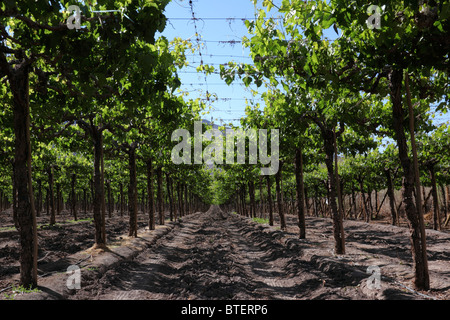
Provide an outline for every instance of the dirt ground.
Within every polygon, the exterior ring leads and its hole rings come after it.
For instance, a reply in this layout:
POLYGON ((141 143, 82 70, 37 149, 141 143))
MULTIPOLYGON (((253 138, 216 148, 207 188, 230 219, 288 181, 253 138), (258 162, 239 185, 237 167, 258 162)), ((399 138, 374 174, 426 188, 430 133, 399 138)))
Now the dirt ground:
MULTIPOLYGON (((67 266, 64 262, 65 258, 70 255, 92 247, 94 243, 94 227, 92 221, 92 214, 78 214, 78 221, 73 221, 73 217, 69 216, 67 212, 63 211, 60 215, 56 215, 56 224, 52 226, 49 225, 49 216, 45 215, 37 218, 39 250, 38 251, 38 275, 42 277, 52 273, 64 271, 67 266)), ((19 259, 20 255, 19 236, 13 224, 11 209, 0 214, 0 290, 13 286, 18 286, 20 269, 19 259)), ((114 216, 111 218, 106 218, 106 224, 107 242, 111 244, 119 240, 128 232, 128 216, 114 216)), ((147 224, 147 220, 145 216, 139 214, 138 227, 143 229, 147 224)))
MULTIPOLYGON (((450 233, 427 230, 430 277, 432 290, 425 292, 417 292, 412 289, 412 261, 409 242, 408 229, 384 224, 345 221, 346 255, 335 255, 331 219, 307 217, 307 239, 299 240, 295 217, 287 216, 288 230, 280 231, 277 225, 271 227, 231 213, 224 213, 217 207, 212 207, 208 212, 194 214, 184 218, 169 232, 162 236, 132 259, 126 259, 103 271, 96 268, 84 268, 81 272, 81 289, 72 291, 66 298, 77 300, 103 300, 120 299, 124 300, 161 299, 203 300, 308 299, 330 300, 347 299, 355 300, 376 299, 450 299, 450 233), (374 275, 367 270, 376 270, 374 275)), ((92 244, 93 225, 88 221, 43 228, 39 233, 40 245, 39 268, 41 276, 58 270, 64 272, 67 265, 58 262, 66 255, 89 248, 92 244)), ((19 272, 17 234, 7 230, 0 232, 0 290, 16 283, 19 272)), ((106 219, 110 243, 118 240, 128 230, 127 217, 106 219)), ((144 227, 146 223, 145 217, 140 215, 139 226, 144 227)))

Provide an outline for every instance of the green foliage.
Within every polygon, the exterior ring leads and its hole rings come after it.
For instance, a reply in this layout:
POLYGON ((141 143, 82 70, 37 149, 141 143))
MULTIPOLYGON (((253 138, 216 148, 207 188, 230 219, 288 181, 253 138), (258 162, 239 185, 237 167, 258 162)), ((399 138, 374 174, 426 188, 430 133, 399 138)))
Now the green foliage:
MULTIPOLYGON (((340 158, 340 174, 347 191, 360 175, 371 188, 385 188, 384 170, 390 170, 396 186, 400 187, 402 170, 399 160, 397 145, 389 142, 397 137, 393 125, 392 102, 390 98, 389 75, 393 68, 407 69, 411 78, 411 90, 421 163, 435 159, 439 164, 437 176, 443 184, 448 182, 448 123, 436 128, 432 120, 437 112, 446 112, 449 104, 448 80, 449 22, 450 2, 444 1, 438 5, 433 2, 380 1, 376 3, 381 10, 380 29, 370 29, 367 25, 369 3, 362 1, 321 0, 307 1, 282 1, 280 7, 275 7, 271 1, 254 1, 258 11, 254 20, 244 21, 251 36, 243 38, 243 44, 250 49, 253 64, 229 63, 220 67, 220 73, 225 82, 229 84, 240 78, 245 85, 264 89, 265 110, 248 105, 242 126, 257 128, 281 128, 280 158, 288 164, 282 168, 284 174, 292 172, 292 163, 296 148, 304 150, 304 180, 307 188, 326 195, 323 182, 327 180, 323 165, 325 159, 321 132, 327 128, 345 128, 337 139, 337 147, 340 158), (269 16, 280 17, 284 19, 273 19, 269 16)), ((223 174, 223 186, 231 185, 230 179, 234 179, 236 186, 250 179, 243 173, 231 175, 233 168, 225 167, 230 173, 223 174)), ((421 177, 425 183, 428 178, 428 170, 422 168, 421 177)), ((403 120, 403 126, 407 127, 409 120, 407 115, 403 120)))
MULTIPOLYGON (((395 137, 388 75, 395 68, 406 69, 410 77, 422 178, 426 181, 428 175, 426 164, 436 160, 438 182, 448 184, 450 161, 448 157, 449 125, 435 127, 432 120, 435 113, 448 111, 449 2, 387 1, 376 2, 382 10, 380 29, 369 29, 366 24, 368 3, 363 1, 283 0, 278 8, 270 1, 255 1, 257 13, 254 20, 244 21, 251 37, 241 39, 254 61, 250 64, 231 62, 220 66, 221 77, 228 85, 240 78, 246 87, 261 89, 266 108, 247 102, 246 117, 240 122, 243 129, 280 129, 280 156, 286 190, 294 187, 294 156, 299 148, 303 153, 305 186, 319 196, 326 196, 325 132, 338 132, 339 172, 347 193, 358 177, 363 177, 367 186, 382 188, 385 182, 381 172, 386 169, 397 173, 396 186, 400 186, 401 167, 398 158, 398 145, 384 142, 395 137), (274 11, 284 19, 269 18, 274 11), (330 32, 336 33, 336 38, 330 38, 330 32)), ((121 1, 6 1, 0 5, 0 22, 3 27, 0 78, 6 79, 10 68, 24 61, 32 65, 30 78, 31 137, 33 154, 33 181, 35 190, 40 179, 44 188, 48 185, 46 170, 54 166, 55 183, 60 183, 65 197, 70 193, 70 174, 78 175, 76 189, 90 189, 94 162, 92 131, 102 129, 105 179, 111 182, 113 194, 128 183, 127 151, 135 147, 138 161, 138 190, 146 186, 146 162, 151 159, 177 182, 188 183, 192 192, 208 203, 226 204, 248 181, 259 182, 258 166, 226 164, 213 173, 201 166, 175 165, 171 162, 171 133, 179 128, 191 129, 206 106, 199 100, 186 100, 176 93, 181 84, 177 71, 187 65, 186 52, 194 50, 188 41, 180 39, 155 38, 155 31, 163 31, 167 21, 163 13, 168 1, 133 0, 121 1), (69 30, 65 24, 71 13, 66 10, 71 3, 80 6, 83 18, 81 30, 69 30), (113 9, 118 12, 105 14, 92 12, 113 9)), ((11 162, 14 157, 14 133, 11 89, 5 79, 0 87, 0 95, 5 107, 0 112, 0 188, 11 195, 11 162)), ((206 74, 217 72, 213 66, 203 65, 197 70, 206 74)), ((407 115, 403 120, 405 127, 410 119, 407 115)))
POLYGON ((170 162, 171 132, 180 127, 192 125, 203 107, 199 101, 186 101, 175 93, 181 84, 177 71, 187 64, 185 52, 193 49, 189 41, 176 38, 171 41, 163 36, 156 38, 154 33, 163 31, 167 20, 163 13, 169 0, 129 0, 125 1, 105 0, 91 2, 62 0, 45 2, 25 1, 20 2, 8 1, 0 6, 0 22, 3 29, 0 51, 0 78, 2 82, 0 94, 5 106, 0 113, 0 169, 0 189, 11 194, 11 162, 14 157, 14 135, 12 105, 12 94, 8 84, 12 67, 18 67, 20 62, 30 64, 29 92, 30 98, 33 189, 38 190, 38 181, 44 190, 48 187, 47 169, 53 168, 55 184, 60 185, 64 199, 71 194, 71 175, 76 174, 75 191, 84 190, 92 191, 94 159, 93 144, 97 132, 101 131, 105 182, 111 182, 111 192, 118 193, 120 184, 128 188, 128 167, 123 150, 135 146, 138 160, 138 188, 146 188, 146 162, 151 159, 174 179, 189 184, 190 191, 199 196, 206 202, 212 202, 212 197, 209 191, 210 179, 204 168, 183 166, 175 168, 170 162), (74 14, 67 10, 70 4, 81 8, 81 29, 69 30, 65 22, 74 14))
POLYGON ((256 218, 252 218, 253 221, 261 224, 269 224, 269 219, 260 218, 254 217, 256 218))
POLYGON ((12 291, 11 294, 4 293, 4 299, 7 300, 14 300, 17 295, 21 295, 25 293, 28 293, 39 292, 41 291, 37 288, 32 289, 31 287, 27 288, 21 285, 17 287, 15 286, 13 286, 11 290, 12 291))

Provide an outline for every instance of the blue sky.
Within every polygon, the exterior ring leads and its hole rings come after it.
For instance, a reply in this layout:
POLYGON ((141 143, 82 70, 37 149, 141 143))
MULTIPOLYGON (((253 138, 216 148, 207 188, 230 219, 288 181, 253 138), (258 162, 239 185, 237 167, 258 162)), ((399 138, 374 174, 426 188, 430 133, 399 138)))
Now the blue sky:
POLYGON ((252 63, 248 49, 244 49, 240 41, 244 35, 249 36, 243 21, 243 17, 250 20, 254 18, 255 10, 253 3, 249 0, 192 0, 195 17, 202 20, 197 20, 194 25, 189 0, 173 0, 166 8, 165 14, 169 21, 163 34, 170 40, 177 36, 186 39, 192 38, 194 45, 197 45, 195 34, 196 27, 202 40, 201 54, 189 55, 188 59, 190 66, 180 71, 179 75, 183 84, 181 89, 190 93, 189 97, 194 99, 198 97, 205 98, 206 91, 216 94, 219 100, 211 104, 212 110, 210 114, 202 116, 209 121, 213 117, 216 123, 220 125, 220 118, 226 123, 232 122, 238 124, 237 120, 245 115, 245 98, 253 99, 251 92, 238 80, 229 86, 217 75, 210 75, 205 80, 205 75, 196 72, 195 68, 200 65, 202 59, 204 64, 212 65, 219 70, 219 65, 232 61, 246 63, 252 63), (229 43, 229 41, 239 41, 236 43, 229 43))

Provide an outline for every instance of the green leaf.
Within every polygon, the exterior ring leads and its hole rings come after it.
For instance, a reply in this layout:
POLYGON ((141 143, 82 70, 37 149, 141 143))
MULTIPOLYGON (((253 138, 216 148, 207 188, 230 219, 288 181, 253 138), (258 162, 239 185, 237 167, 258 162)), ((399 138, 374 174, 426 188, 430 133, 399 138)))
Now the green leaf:
POLYGON ((311 56, 311 60, 313 64, 317 65, 318 64, 318 60, 317 56, 315 52, 313 52, 311 56))
POLYGON ((244 83, 247 87, 252 83, 252 78, 247 76, 242 79, 244 83))
POLYGON ((433 25, 438 28, 439 31, 444 32, 444 31, 441 21, 437 20, 439 21, 435 21, 433 25))

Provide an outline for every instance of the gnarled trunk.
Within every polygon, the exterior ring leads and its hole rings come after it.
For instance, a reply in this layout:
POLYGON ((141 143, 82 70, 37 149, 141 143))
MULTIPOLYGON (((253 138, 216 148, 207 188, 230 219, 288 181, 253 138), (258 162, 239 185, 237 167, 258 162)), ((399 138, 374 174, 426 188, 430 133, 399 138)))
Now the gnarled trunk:
POLYGON ((76 174, 72 174, 71 187, 71 198, 72 212, 73 216, 75 221, 77 221, 77 211, 76 204, 77 206, 76 195, 75 187, 76 183, 76 174))
POLYGON ((331 211, 331 215, 333 222, 333 232, 335 240, 335 254, 345 254, 345 242, 343 224, 342 216, 338 209, 338 205, 336 200, 337 194, 337 184, 334 167, 333 165, 334 161, 334 154, 335 150, 334 141, 334 134, 332 130, 326 130, 322 132, 322 134, 324 140, 325 154, 326 154, 325 163, 327 168, 328 176, 328 185, 329 203, 331 211))
POLYGON ((281 186, 281 181, 282 177, 281 176, 282 172, 281 167, 281 163, 280 166, 279 170, 275 176, 276 180, 276 192, 277 200, 278 212, 280 219, 280 226, 281 230, 286 230, 286 222, 284 213, 283 209, 282 196, 281 186))
POLYGON ((295 166, 296 187, 297 207, 298 215, 299 237, 301 239, 305 239, 306 237, 305 209, 304 185, 303 176, 303 160, 302 149, 298 148, 296 151, 295 166))
POLYGON ((138 209, 137 198, 137 189, 136 166, 136 153, 135 148, 130 148, 128 154, 129 166, 129 170, 130 178, 128 191, 129 201, 129 237, 137 237, 137 213, 138 209))
POLYGON ((432 192, 433 200, 433 226, 434 230, 441 230, 441 226, 440 209, 438 198, 437 185, 436 181, 434 164, 430 164, 428 168, 429 168, 432 192))
MULTIPOLYGON (((170 221, 173 221, 174 217, 174 210, 173 195, 171 191, 171 184, 172 186, 170 175, 169 177, 169 173, 166 173, 166 187, 169 200, 169 210, 170 221)), ((175 218, 176 220, 176 217, 175 218)))
POLYGON ((47 171, 48 176, 49 192, 49 205, 51 206, 50 219, 50 225, 54 225, 56 223, 55 212, 55 208, 54 189, 54 184, 53 167, 49 167, 47 171))
POLYGON ((179 216, 182 217, 184 216, 183 209, 182 200, 183 202, 182 198, 181 185, 179 181, 177 183, 177 192, 178 206, 179 216))
POLYGON ((20 284, 26 287, 37 287, 37 228, 31 179, 31 155, 30 132, 29 87, 29 67, 21 67, 16 69, 13 75, 9 79, 11 89, 13 96, 14 131, 15 135, 14 172, 14 186, 17 193, 17 201, 14 209, 20 240, 20 284))
POLYGON ((147 189, 149 204, 149 216, 148 225, 150 230, 154 230, 155 228, 154 204, 154 200, 153 181, 153 174, 152 161, 150 158, 147 162, 147 189))
POLYGON ((255 193, 255 189, 253 180, 248 182, 249 189, 250 207, 250 217, 252 218, 256 217, 256 212, 255 193))
POLYGON ((387 181, 387 194, 389 198, 390 210, 391 208, 392 225, 397 225, 398 223, 398 216, 396 208, 395 197, 394 191, 393 182, 391 175, 390 169, 386 168, 384 170, 387 181))
MULTIPOLYGON (((428 265, 426 253, 426 236, 424 231, 423 218, 421 215, 421 205, 416 205, 413 196, 416 181, 413 163, 409 157, 406 137, 404 127, 405 114, 402 103, 402 96, 401 92, 403 75, 403 70, 392 70, 388 76, 393 113, 393 126, 398 147, 400 160, 403 170, 403 183, 402 200, 409 223, 411 243, 415 277, 414 283, 417 289, 429 290, 429 282, 428 265)), ((419 204, 421 201, 420 189, 416 188, 418 192, 415 193, 419 204)))
POLYGON ((104 224, 102 216, 102 205, 104 202, 104 189, 102 183, 102 179, 101 166, 103 155, 103 136, 102 131, 98 130, 96 127, 92 126, 92 135, 94 147, 94 163, 93 186, 94 193, 93 208, 93 214, 94 220, 95 234, 94 238, 96 247, 101 247, 106 246, 106 234, 104 234, 104 224))
POLYGON ((158 166, 157 171, 157 201, 158 211, 159 223, 160 225, 164 225, 165 218, 163 210, 163 187, 162 172, 162 168, 158 166))

